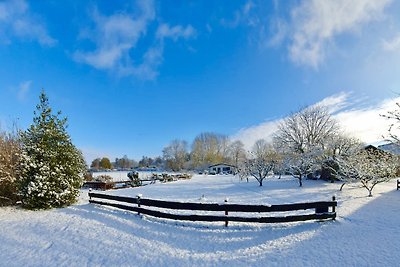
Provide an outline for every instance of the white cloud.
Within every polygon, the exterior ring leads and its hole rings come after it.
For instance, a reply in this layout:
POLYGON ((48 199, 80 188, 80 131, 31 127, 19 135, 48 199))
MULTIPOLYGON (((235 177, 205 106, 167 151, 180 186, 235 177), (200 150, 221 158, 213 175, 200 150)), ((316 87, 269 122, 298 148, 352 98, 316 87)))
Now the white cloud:
POLYGON ((361 140, 367 143, 371 143, 376 142, 382 140, 388 136, 388 130, 392 122, 380 115, 385 114, 389 111, 392 111, 396 109, 396 103, 400 103, 400 96, 398 98, 387 100, 381 102, 376 105, 365 108, 359 109, 353 109, 341 112, 335 115, 335 117, 341 125, 348 133, 357 137, 361 140))
POLYGON ((348 101, 351 95, 350 93, 346 92, 341 92, 341 93, 331 96, 327 97, 315 104, 313 105, 317 106, 317 105, 326 107, 329 111, 332 114, 337 112, 351 105, 348 101))
MULTIPOLYGON (((358 102, 350 101, 352 95, 348 93, 339 93, 341 94, 330 96, 313 105, 324 105, 331 111, 332 115, 339 123, 346 133, 358 138, 363 142, 370 143, 380 141, 384 139, 392 122, 380 116, 396 109, 396 103, 400 103, 400 97, 393 99, 381 101, 380 103, 372 106, 361 108, 353 107, 358 102)), ((230 137, 234 140, 241 140, 247 149, 251 148, 255 141, 259 139, 265 139, 268 141, 272 141, 273 134, 278 130, 278 125, 284 118, 268 121, 254 126, 242 129, 232 136, 230 137)))
POLYGON ((258 17, 252 14, 252 10, 256 7, 252 0, 248 0, 242 7, 234 12, 234 17, 231 19, 226 19, 224 18, 220 20, 221 25, 226 26, 224 27, 234 28, 238 27, 240 24, 244 24, 248 26, 253 26, 257 25, 259 21, 258 17))
POLYGON ((123 68, 126 60, 130 61, 130 57, 129 53, 132 48, 135 48, 140 37, 146 34, 148 23, 155 18, 155 12, 153 4, 151 1, 141 1, 137 3, 141 12, 139 16, 134 16, 133 14, 123 13, 117 13, 107 17, 99 14, 97 10, 93 10, 93 20, 95 24, 95 29, 86 33, 86 37, 93 40, 97 48, 93 51, 88 52, 80 51, 75 52, 74 59, 79 62, 85 63, 99 69, 116 69, 123 68))
POLYGON ((397 36, 390 40, 383 40, 382 45, 384 50, 389 51, 400 51, 400 33, 398 33, 397 36))
POLYGON ((56 45, 57 41, 49 35, 45 26, 40 20, 37 15, 30 14, 29 7, 27 3, 23 0, 12 0, 8 1, 0 2, 0 38, 7 43, 11 42, 10 39, 12 37, 16 37, 23 40, 27 40, 36 41, 43 45, 47 46, 51 46, 56 45))
POLYGON ((25 100, 28 93, 31 87, 32 83, 32 81, 30 80, 26 81, 25 81, 21 83, 20 84, 18 88, 17 97, 20 101, 21 101, 25 100))
POLYGON ((270 38, 265 42, 264 39, 268 39, 264 37, 264 27, 261 31, 262 35, 262 42, 269 46, 275 47, 282 44, 283 40, 285 39, 288 32, 288 26, 286 22, 282 19, 278 18, 273 18, 270 24, 271 32, 273 32, 274 33, 272 37, 270 38))
POLYGON ((120 12, 107 16, 101 15, 96 9, 93 13, 94 29, 81 31, 81 37, 92 40, 96 47, 94 51, 76 51, 73 56, 76 61, 90 65, 98 69, 113 71, 120 76, 134 76, 140 79, 147 80, 152 80, 156 78, 158 74, 157 68, 163 62, 164 44, 164 39, 169 38, 177 41, 179 38, 188 39, 196 35, 196 30, 190 25, 185 27, 181 25, 170 26, 167 24, 160 24, 154 34, 153 44, 141 55, 134 59, 132 54, 141 38, 148 34, 149 26, 156 18, 154 3, 151 1, 137 1, 139 13, 134 13, 120 12))
POLYGON ((183 27, 180 25, 175 26, 171 27, 167 24, 161 24, 158 28, 156 33, 156 37, 160 39, 168 38, 172 38, 175 42, 178 38, 180 38, 188 39, 195 36, 196 32, 194 28, 190 25, 183 27))
MULTIPOLYGON (((309 1, 302 1, 300 5, 294 8, 291 13, 291 22, 289 23, 290 31, 288 31, 289 45, 288 47, 290 59, 295 63, 302 65, 310 66, 317 69, 325 59, 329 49, 329 47, 333 46, 335 37, 345 33, 353 33, 360 30, 372 21, 381 19, 384 15, 384 9, 389 5, 392 0, 356 0, 352 1, 344 0, 327 0, 325 1, 315 0, 309 1)), ((277 35, 273 38, 282 38, 278 32, 283 30, 278 27, 277 35)))
POLYGON ((260 139, 264 139, 268 141, 272 141, 273 134, 275 133, 278 128, 279 122, 281 121, 279 118, 278 120, 268 121, 255 126, 250 127, 241 129, 237 133, 232 136, 231 137, 232 140, 238 140, 242 141, 246 149, 251 149, 255 142, 260 139))

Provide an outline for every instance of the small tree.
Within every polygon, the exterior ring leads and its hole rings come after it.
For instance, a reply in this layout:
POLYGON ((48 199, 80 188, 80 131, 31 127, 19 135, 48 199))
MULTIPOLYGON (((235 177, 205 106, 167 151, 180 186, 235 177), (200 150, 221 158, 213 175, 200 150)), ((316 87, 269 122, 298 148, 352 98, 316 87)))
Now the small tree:
POLYGON ((264 181, 273 170, 277 162, 278 154, 272 147, 271 145, 264 140, 258 140, 255 144, 248 160, 245 161, 243 171, 245 176, 252 176, 258 181, 260 186, 262 186, 264 181))
POLYGON ((291 174, 294 178, 298 179, 299 187, 303 187, 303 179, 315 171, 319 169, 320 165, 321 150, 317 149, 305 153, 299 154, 295 153, 287 154, 284 159, 283 163, 285 167, 284 169, 291 174))
POLYGON ((60 112, 54 115, 49 105, 48 99, 43 90, 40 96, 40 101, 34 114, 33 124, 21 135, 22 145, 22 156, 21 173, 19 189, 22 199, 23 205, 28 208, 33 209, 60 207, 74 203, 79 193, 79 189, 82 182, 82 175, 85 170, 85 163, 81 152, 72 144, 71 139, 66 130, 66 118, 60 119, 60 112))
POLYGON ((395 156, 377 149, 374 151, 368 151, 364 150, 345 156, 336 157, 335 159, 339 167, 336 173, 336 177, 345 183, 350 182, 360 182, 364 188, 368 190, 369 194, 368 196, 372 198, 372 192, 375 186, 380 183, 386 182, 395 177, 396 170, 397 168, 398 158, 395 156))

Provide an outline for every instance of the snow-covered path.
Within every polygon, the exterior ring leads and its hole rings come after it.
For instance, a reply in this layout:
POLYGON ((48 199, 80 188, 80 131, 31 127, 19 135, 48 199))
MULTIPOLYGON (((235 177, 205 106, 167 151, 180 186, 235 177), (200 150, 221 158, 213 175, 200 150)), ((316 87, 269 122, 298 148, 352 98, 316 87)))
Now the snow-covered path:
POLYGON ((0 251, 3 252, 0 259, 0 266, 229 266, 397 266, 400 261, 397 251, 400 246, 400 209, 399 204, 400 192, 395 191, 394 181, 376 187, 375 197, 367 198, 365 189, 346 187, 343 192, 338 192, 339 185, 315 181, 306 181, 304 188, 298 189, 295 179, 269 180, 262 189, 253 182, 247 184, 228 176, 203 177, 198 176, 189 181, 181 181, 174 183, 153 185, 140 188, 109 191, 109 193, 124 195, 134 195, 141 193, 148 197, 189 201, 199 201, 200 196, 205 195, 206 201, 215 202, 222 201, 228 195, 233 203, 269 203, 273 204, 317 200, 327 200, 335 193, 339 201, 337 221, 292 223, 267 225, 236 223, 231 223, 227 229, 220 223, 202 223, 178 222, 139 216, 133 213, 87 204, 86 191, 78 204, 67 208, 44 211, 28 211, 10 208, 0 208, 0 251))

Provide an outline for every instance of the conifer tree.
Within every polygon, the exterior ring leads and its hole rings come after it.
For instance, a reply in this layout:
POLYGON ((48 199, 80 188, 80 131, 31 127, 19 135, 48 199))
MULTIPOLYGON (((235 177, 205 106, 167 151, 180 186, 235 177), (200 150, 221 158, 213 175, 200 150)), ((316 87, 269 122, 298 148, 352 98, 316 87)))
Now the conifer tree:
POLYGON ((40 102, 37 106, 34 115, 33 124, 21 135, 22 143, 22 155, 21 174, 19 188, 23 205, 28 208, 33 209, 40 209, 58 207, 69 205, 76 201, 82 181, 82 175, 85 169, 85 162, 81 153, 72 143, 71 139, 66 130, 67 118, 60 119, 61 111, 54 115, 50 106, 47 95, 42 91, 40 98, 40 102))

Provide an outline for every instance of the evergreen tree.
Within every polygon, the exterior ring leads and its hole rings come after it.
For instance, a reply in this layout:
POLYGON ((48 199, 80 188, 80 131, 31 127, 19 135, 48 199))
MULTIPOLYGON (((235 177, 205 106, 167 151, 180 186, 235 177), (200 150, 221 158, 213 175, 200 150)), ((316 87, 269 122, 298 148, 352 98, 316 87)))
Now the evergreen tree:
POLYGON ((81 153, 72 143, 70 137, 66 131, 67 118, 59 119, 61 112, 54 115, 44 92, 42 91, 37 109, 34 113, 33 123, 28 130, 22 133, 22 153, 21 176, 19 187, 22 200, 24 206, 31 209, 40 209, 45 208, 60 207, 72 204, 76 201, 82 181, 82 175, 85 169, 85 162, 81 153))

